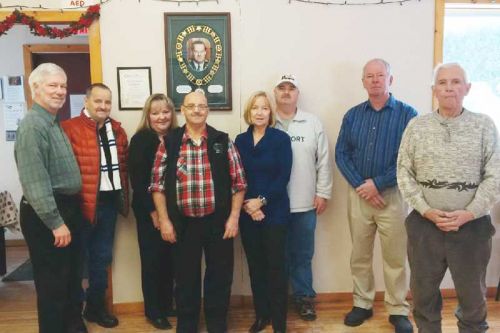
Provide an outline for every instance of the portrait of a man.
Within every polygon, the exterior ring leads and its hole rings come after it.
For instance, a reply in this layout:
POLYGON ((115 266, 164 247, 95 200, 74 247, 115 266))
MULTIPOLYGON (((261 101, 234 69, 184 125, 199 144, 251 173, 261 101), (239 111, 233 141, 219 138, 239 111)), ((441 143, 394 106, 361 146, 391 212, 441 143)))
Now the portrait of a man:
POLYGON ((205 92, 210 110, 232 110, 231 95, 231 54, 230 13, 165 13, 165 35, 167 79, 167 89, 175 105, 181 105, 186 94, 198 90, 205 92))
POLYGON ((209 66, 208 65, 210 57, 210 51, 207 45, 209 45, 209 41, 203 38, 193 38, 187 43, 188 49, 189 47, 188 54, 188 65, 190 69, 195 72, 202 72, 206 70, 209 66))

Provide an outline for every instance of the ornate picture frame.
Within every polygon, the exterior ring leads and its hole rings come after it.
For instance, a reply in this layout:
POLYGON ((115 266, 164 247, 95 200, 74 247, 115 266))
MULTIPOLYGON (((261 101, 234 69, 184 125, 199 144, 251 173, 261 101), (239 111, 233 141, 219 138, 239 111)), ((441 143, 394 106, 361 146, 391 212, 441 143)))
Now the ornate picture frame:
POLYGON ((199 89, 204 92, 211 110, 232 110, 231 61, 230 18, 230 13, 179 13, 173 14, 165 13, 165 51, 167 75, 167 94, 173 101, 177 110, 180 109, 184 96, 188 93, 199 89))

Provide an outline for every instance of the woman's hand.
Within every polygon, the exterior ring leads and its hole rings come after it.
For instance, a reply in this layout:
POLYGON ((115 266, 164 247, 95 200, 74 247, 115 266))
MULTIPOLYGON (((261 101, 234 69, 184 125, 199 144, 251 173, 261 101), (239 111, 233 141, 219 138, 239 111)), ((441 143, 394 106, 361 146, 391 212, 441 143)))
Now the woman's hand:
POLYGON ((250 215, 253 221, 259 222, 261 221, 265 218, 265 214, 260 209, 250 214, 250 215))
POLYGON ((244 201, 243 209, 244 209, 247 214, 251 215, 255 212, 261 209, 263 205, 262 204, 261 200, 257 198, 251 198, 253 199, 248 199, 244 201))
POLYGON ((176 234, 173 225, 170 220, 166 219, 164 220, 160 220, 159 223, 160 227, 160 231, 162 239, 166 241, 171 243, 175 243, 176 241, 176 234))

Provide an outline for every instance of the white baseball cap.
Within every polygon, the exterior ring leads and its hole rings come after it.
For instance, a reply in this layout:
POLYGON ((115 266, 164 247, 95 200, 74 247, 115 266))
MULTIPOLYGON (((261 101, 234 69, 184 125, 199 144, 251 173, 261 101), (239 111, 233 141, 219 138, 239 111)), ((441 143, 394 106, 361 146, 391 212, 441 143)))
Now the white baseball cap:
POLYGON ((284 74, 282 75, 281 75, 277 82, 275 86, 277 86, 285 82, 287 82, 293 85, 298 89, 299 89, 299 85, 298 81, 295 76, 296 75, 290 74, 284 74))

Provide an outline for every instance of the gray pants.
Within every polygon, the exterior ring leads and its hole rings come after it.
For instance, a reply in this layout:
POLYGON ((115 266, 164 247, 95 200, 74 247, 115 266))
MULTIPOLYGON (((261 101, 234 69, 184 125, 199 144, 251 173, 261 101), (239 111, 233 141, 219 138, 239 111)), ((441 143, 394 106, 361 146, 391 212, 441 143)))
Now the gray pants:
POLYGON ((410 285, 413 297, 414 318, 420 333, 441 333, 441 319, 442 299, 439 287, 447 269, 449 267, 455 287, 459 304, 455 312, 460 333, 482 333, 488 329, 486 318, 487 313, 485 297, 486 288, 485 275, 491 252, 491 238, 495 231, 492 225, 490 216, 484 216, 463 225, 458 232, 443 232, 436 227, 433 222, 424 218, 418 212, 414 211, 406 218, 406 225, 408 237, 408 255, 411 271, 410 285))

